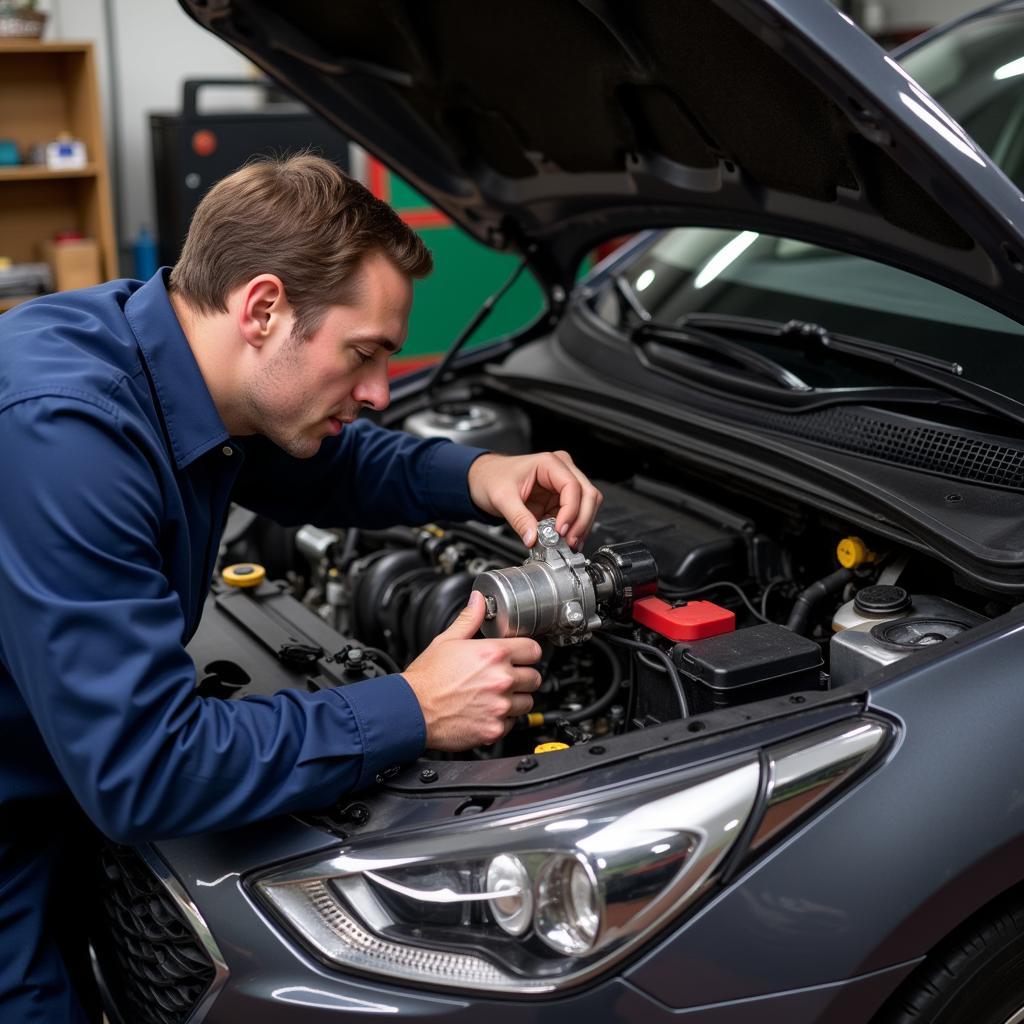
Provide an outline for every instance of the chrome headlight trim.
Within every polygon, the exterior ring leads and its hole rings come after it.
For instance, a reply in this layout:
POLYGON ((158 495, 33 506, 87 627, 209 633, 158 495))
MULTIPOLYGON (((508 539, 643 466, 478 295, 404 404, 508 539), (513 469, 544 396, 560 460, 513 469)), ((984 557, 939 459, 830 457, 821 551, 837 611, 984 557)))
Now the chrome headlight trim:
POLYGON ((355 841, 333 856, 279 870, 254 880, 255 894, 304 944, 331 965, 430 987, 536 996, 579 985, 602 974, 661 931, 753 850, 761 848, 877 760, 895 730, 877 719, 859 718, 832 725, 768 749, 517 814, 461 820, 412 835, 355 841), (558 948, 583 950, 587 942, 548 943, 546 952, 538 934, 538 879, 551 858, 578 862, 591 886, 584 894, 581 874, 576 899, 595 911, 596 929, 583 929, 589 947, 576 955, 557 953, 558 948), (519 860, 531 878, 532 927, 516 934, 485 918, 485 909, 498 894, 486 884, 488 865, 502 853, 519 860), (454 907, 473 907, 472 929, 436 916, 454 907))
POLYGON ((767 767, 767 785, 766 812, 750 844, 750 851, 755 853, 792 824, 800 805, 810 808, 817 805, 845 783, 850 775, 859 771, 874 759, 893 732, 889 725, 873 718, 840 722, 817 731, 810 737, 799 737, 768 749, 766 753, 767 767))
MULTIPOLYGON (((697 775, 691 770, 534 811, 487 821, 480 818, 416 836, 347 846, 336 856, 263 877, 254 883, 255 892, 319 955, 332 964, 401 980, 444 987, 538 995, 583 982, 621 959, 691 900, 732 846, 755 805, 761 780, 757 756, 749 755, 697 775), (586 863, 599 889, 599 925, 591 956, 554 958, 545 976, 527 977, 474 952, 456 952, 449 943, 436 949, 382 935, 394 922, 371 877, 423 865, 479 860, 484 864, 505 851, 538 868, 552 856, 575 856, 586 863), (660 886, 638 910, 636 896, 622 888, 639 872, 660 886), (653 862, 655 873, 643 870, 653 862)), ((424 904, 448 900, 444 887, 422 892, 424 904)), ((474 891, 469 900, 483 905, 492 894, 474 891)))

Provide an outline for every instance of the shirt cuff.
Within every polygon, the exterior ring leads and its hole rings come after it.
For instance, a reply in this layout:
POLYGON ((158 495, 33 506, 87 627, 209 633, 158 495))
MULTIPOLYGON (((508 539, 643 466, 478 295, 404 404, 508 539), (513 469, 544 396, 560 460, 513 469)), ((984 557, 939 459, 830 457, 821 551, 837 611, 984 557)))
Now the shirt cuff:
POLYGON ((452 442, 436 445, 429 461, 426 474, 429 481, 429 499, 438 518, 451 519, 459 521, 470 519, 488 521, 491 517, 487 516, 471 501, 468 484, 468 474, 471 464, 480 456, 489 452, 485 449, 467 446, 452 442))
POLYGON ((379 774, 414 760, 423 753, 426 741, 425 724, 419 703, 411 687, 399 673, 347 685, 330 691, 347 702, 358 725, 362 744, 363 759, 357 787, 361 788, 373 783, 379 774))

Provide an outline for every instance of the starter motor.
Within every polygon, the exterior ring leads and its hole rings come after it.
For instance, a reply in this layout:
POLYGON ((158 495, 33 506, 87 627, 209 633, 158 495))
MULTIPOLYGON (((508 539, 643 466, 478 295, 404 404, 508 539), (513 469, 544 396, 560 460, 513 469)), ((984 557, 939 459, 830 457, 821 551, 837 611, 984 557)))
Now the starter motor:
POLYGON ((476 578, 473 588, 482 594, 487 604, 482 632, 489 639, 526 636, 549 639, 560 646, 579 643, 589 638, 594 630, 627 613, 633 602, 656 591, 658 574, 655 558, 644 544, 632 541, 602 547, 588 560, 582 553, 573 551, 558 532, 551 517, 540 522, 536 542, 523 565, 485 571, 476 578))

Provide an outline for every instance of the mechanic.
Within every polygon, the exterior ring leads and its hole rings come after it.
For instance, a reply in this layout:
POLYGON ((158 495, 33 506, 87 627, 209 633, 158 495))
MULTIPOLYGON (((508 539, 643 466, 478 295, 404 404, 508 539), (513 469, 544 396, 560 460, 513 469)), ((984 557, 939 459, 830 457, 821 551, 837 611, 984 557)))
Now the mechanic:
POLYGON ((321 158, 305 155, 250 164, 217 184, 198 205, 179 263, 146 282, 124 280, 30 301, 0 318, 0 761, 0 1022, 57 1024, 97 1019, 85 937, 89 914, 86 845, 97 828, 116 841, 131 843, 241 826, 275 815, 322 807, 429 748, 454 751, 496 741, 533 702, 540 648, 532 639, 474 640, 484 615, 479 594, 403 673, 317 693, 292 691, 234 701, 195 697, 195 669, 184 647, 198 625, 231 500, 285 524, 370 526, 501 515, 530 546, 539 515, 555 514, 562 535, 578 547, 591 527, 601 496, 565 452, 505 457, 439 440, 421 440, 356 419, 361 409, 382 410, 389 403, 388 360, 405 341, 414 280, 430 272, 433 261, 422 242, 387 205, 321 158))

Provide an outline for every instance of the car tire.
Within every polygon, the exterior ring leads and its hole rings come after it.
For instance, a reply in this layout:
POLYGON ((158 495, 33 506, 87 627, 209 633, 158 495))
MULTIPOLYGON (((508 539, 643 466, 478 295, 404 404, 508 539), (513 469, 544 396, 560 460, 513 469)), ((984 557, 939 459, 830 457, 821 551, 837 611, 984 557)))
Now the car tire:
POLYGON ((999 901, 997 905, 978 914, 937 947, 909 977, 875 1020, 877 1024, 1024 1024, 1024 894, 1018 893, 1011 899, 999 901))

